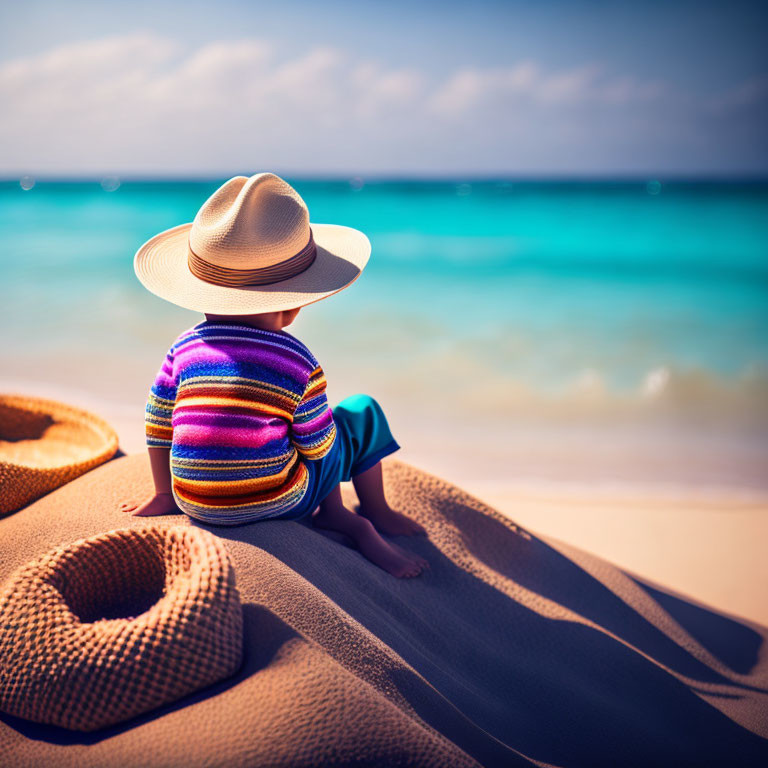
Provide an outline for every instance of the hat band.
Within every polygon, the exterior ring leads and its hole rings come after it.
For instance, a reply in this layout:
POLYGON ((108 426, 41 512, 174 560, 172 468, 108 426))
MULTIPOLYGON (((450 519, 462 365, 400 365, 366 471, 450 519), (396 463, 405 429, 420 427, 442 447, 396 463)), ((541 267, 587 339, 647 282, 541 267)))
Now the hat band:
POLYGON ((309 242, 300 252, 286 260, 266 267, 247 269, 235 269, 213 264, 199 256, 188 246, 188 265, 191 272, 197 277, 207 282, 228 287, 239 287, 270 284, 282 281, 295 276, 306 270, 314 262, 317 252, 311 228, 309 242))

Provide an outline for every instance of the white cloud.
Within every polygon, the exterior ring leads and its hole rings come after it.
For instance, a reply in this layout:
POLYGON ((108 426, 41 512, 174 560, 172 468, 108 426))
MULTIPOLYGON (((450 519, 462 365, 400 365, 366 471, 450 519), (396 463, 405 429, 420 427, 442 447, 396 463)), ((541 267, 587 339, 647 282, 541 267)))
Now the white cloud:
MULTIPOLYGON (((492 160, 495 141, 497 161, 509 167, 515 160, 505 133, 513 123, 528 134, 522 138, 533 146, 542 133, 541 122, 562 123, 563 111, 585 102, 609 107, 652 99, 659 93, 656 86, 631 79, 606 77, 592 65, 551 72, 528 60, 507 68, 460 68, 437 80, 414 68, 399 68, 368 60, 355 60, 339 49, 319 46, 291 58, 262 40, 215 41, 190 52, 171 39, 150 35, 130 35, 68 45, 0 65, 0 172, 96 172, 201 171, 248 167, 365 168, 425 161, 440 166, 459 160, 466 166, 475 165, 483 153, 492 160), (466 120, 479 127, 476 135, 466 135, 466 120), (456 157, 457 146, 465 155, 456 157)), ((576 133, 551 127, 542 131, 549 141, 570 141, 576 133)))
POLYGON ((653 98, 661 92, 658 84, 641 82, 631 78, 607 78, 593 65, 552 72, 545 72, 533 62, 527 61, 510 68, 480 69, 465 69, 456 73, 432 95, 429 106, 434 111, 445 115, 456 114, 461 115, 481 105, 496 102, 523 104, 527 102, 532 104, 561 106, 566 104, 591 103, 617 104, 653 98))
POLYGON ((599 97, 599 91, 596 87, 597 69, 591 65, 557 73, 541 79, 536 90, 536 94, 540 100, 546 103, 562 103, 599 97))
POLYGON ((429 101, 428 106, 432 111, 445 114, 463 114, 472 109, 485 100, 497 98, 505 98, 518 94, 530 93, 539 78, 539 70, 533 62, 523 62, 512 68, 472 69, 464 69, 457 72, 438 88, 429 101))
POLYGON ((760 75, 746 80, 716 96, 710 101, 709 108, 717 112, 758 106, 765 108, 768 103, 768 75, 760 75))
POLYGON ((51 103, 79 105, 83 99, 100 98, 111 90, 133 89, 142 84, 163 66, 177 50, 175 43, 166 39, 139 35, 120 38, 107 38, 102 40, 64 46, 38 56, 14 60, 0 66, 0 97, 7 109, 19 105, 18 101, 9 103, 9 99, 16 99, 28 107, 37 107, 42 111, 51 108, 51 103))

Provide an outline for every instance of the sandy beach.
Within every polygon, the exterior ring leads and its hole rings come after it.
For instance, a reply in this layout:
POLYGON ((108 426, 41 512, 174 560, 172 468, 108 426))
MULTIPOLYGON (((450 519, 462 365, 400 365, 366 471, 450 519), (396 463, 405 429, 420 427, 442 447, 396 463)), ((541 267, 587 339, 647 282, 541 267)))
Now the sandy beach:
MULTIPOLYGON (((419 429, 408 431, 408 419, 395 417, 393 423, 400 427, 402 448, 395 458, 452 481, 509 518, 546 539, 572 545, 607 560, 630 573, 728 614, 768 626, 768 565, 762 543, 768 539, 768 492, 733 482, 719 485, 706 482, 715 470, 703 461, 689 463, 687 478, 664 482, 664 459, 657 454, 642 467, 621 456, 616 445, 603 448, 592 444, 587 455, 572 445, 526 439, 519 446, 509 445, 506 458, 479 450, 467 457, 451 439, 440 439, 419 429)), ((118 431, 122 451, 128 454, 146 454, 141 412, 143 404, 107 400, 75 388, 0 377, 0 389, 61 400, 99 414, 118 431)), ((753 477, 760 473, 760 465, 746 470, 753 477)), ((733 475, 736 461, 726 469, 733 475)))
POLYGON ((602 493, 584 488, 554 488, 550 486, 497 490, 479 487, 473 490, 480 498, 549 541, 567 543, 610 561, 627 572, 714 608, 723 613, 768 625, 768 569, 762 544, 768 538, 768 502, 764 500, 742 500, 725 496, 710 499, 655 496, 639 489, 630 497, 626 488, 602 493))
MULTIPOLYGON (((743 489, 643 482, 608 483, 588 461, 562 467, 559 482, 551 451, 511 453, 521 475, 493 482, 494 468, 480 450, 474 461, 457 461, 450 448, 405 430, 405 448, 384 462, 386 495, 391 504, 425 526, 429 537, 398 537, 398 544, 428 559, 431 568, 416 579, 397 580, 365 559, 344 536, 318 529, 309 521, 268 521, 236 527, 206 526, 182 514, 140 519, 119 510, 121 501, 147 498, 153 487, 142 427, 134 418, 136 408, 50 385, 20 384, 28 394, 64 399, 104 418, 118 433, 122 449, 115 458, 0 520, 0 584, 23 564, 59 545, 123 527, 199 525, 222 539, 233 562, 244 618, 245 661, 235 676, 114 725, 86 734, 0 712, 0 756, 12 765, 135 765, 152 749, 154 765, 258 765, 569 766, 764 765, 768 757, 768 669, 766 665, 768 568, 763 557, 768 506, 759 494, 743 489), (570 480, 576 473, 591 476, 591 483, 570 480)), ((350 484, 344 484, 345 502, 353 509, 357 500, 350 484)))
MULTIPOLYGON (((768 630, 658 590, 601 559, 573 547, 543 539, 451 484, 398 461, 386 460, 385 489, 393 504, 426 526, 430 536, 401 542, 431 561, 431 570, 415 580, 395 580, 335 537, 303 523, 275 521, 231 528, 207 527, 224 541, 234 564, 245 617, 246 663, 233 678, 127 722, 85 736, 0 715, 0 742, 4 762, 15 765, 134 765, 153 752, 153 765, 346 765, 493 766, 526 765, 762 765, 768 756, 768 676, 764 648, 768 630)), ((17 566, 53 546, 116 527, 137 527, 147 522, 118 511, 120 500, 149 493, 151 480, 146 456, 118 456, 15 514, 0 519, 0 536, 5 543, 0 575, 3 581, 17 566)), ((153 519, 156 525, 195 524, 182 514, 153 519)))

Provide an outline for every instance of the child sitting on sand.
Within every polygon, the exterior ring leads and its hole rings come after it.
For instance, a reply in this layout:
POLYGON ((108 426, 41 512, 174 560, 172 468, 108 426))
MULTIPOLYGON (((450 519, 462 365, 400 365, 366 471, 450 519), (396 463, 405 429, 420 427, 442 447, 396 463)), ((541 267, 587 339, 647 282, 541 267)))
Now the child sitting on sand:
POLYGON ((156 493, 140 505, 128 502, 121 507, 135 515, 157 515, 183 511, 202 523, 232 525, 267 519, 298 519, 310 514, 316 526, 347 534, 369 560, 397 577, 413 577, 429 566, 426 561, 380 536, 426 534, 421 524, 391 509, 384 496, 381 459, 399 449, 380 406, 368 395, 349 396, 331 410, 326 397, 326 382, 322 367, 303 343, 284 330, 303 307, 346 288, 359 276, 370 256, 370 243, 362 232, 338 225, 310 224, 306 203, 288 183, 272 173, 230 179, 207 200, 191 223, 162 232, 143 245, 133 261, 137 276, 150 291, 178 305, 204 313, 207 319, 181 334, 171 346, 150 390, 145 419, 146 436, 156 493), (359 515, 344 507, 339 483, 352 479, 360 501, 359 515))

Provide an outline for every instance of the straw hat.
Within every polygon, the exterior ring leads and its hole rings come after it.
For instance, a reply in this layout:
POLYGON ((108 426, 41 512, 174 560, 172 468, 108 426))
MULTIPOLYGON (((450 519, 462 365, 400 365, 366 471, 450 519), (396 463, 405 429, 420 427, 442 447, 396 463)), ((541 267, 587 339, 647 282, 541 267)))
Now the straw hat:
POLYGON ((118 438, 111 426, 98 417, 85 411, 56 401, 19 395, 0 394, 0 515, 13 511, 70 481, 114 456, 118 448, 118 438))
POLYGON ((243 656, 243 625, 242 608, 231 561, 221 540, 204 529, 183 525, 152 525, 131 529, 117 529, 58 547, 15 570, 0 593, 0 709, 15 716, 80 731, 90 731, 119 722, 172 701, 228 677, 239 669, 243 656))
POLYGON ((297 192, 284 180, 272 173, 259 173, 249 177, 237 176, 224 183, 201 207, 193 221, 162 232, 145 243, 134 256, 134 269, 141 283, 153 293, 175 304, 195 311, 232 315, 254 314, 291 309, 318 301, 347 287, 358 277, 368 261, 371 249, 369 239, 360 231, 342 225, 310 223, 307 206, 297 192))

